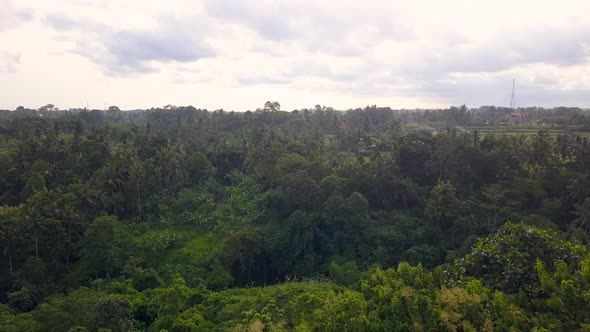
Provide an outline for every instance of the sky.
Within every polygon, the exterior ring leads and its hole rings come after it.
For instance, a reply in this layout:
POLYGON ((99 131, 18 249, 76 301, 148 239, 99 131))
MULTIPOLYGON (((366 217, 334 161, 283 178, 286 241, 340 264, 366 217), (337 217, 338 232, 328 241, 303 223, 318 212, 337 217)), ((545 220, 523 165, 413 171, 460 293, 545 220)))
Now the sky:
POLYGON ((192 105, 198 108, 244 111, 259 108, 268 100, 280 102, 283 110, 310 108, 317 104, 343 109, 374 105, 396 108, 439 108, 464 104, 470 107, 485 105, 510 106, 513 78, 516 78, 515 106, 571 106, 590 108, 590 0, 437 0, 389 1, 265 0, 248 1, 216 0, 51 0, 0 0, 0 109, 14 109, 19 106, 35 108, 51 103, 62 109, 85 107, 102 109, 114 104, 125 110, 169 105, 192 105))

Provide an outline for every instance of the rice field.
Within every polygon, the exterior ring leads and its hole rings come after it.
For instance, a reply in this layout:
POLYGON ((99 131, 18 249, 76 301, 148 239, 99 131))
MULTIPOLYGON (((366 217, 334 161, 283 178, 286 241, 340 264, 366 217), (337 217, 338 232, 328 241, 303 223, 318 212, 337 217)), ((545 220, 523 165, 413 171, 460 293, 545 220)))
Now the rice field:
MULTIPOLYGON (((502 127, 482 126, 480 127, 475 126, 471 127, 465 127, 466 130, 471 131, 477 130, 482 135, 486 134, 491 133, 502 135, 502 134, 511 135, 524 135, 528 136, 535 135, 542 129, 547 129, 544 127, 533 128, 527 127, 528 128, 508 127, 502 127)), ((554 136, 565 134, 567 130, 559 129, 554 129, 552 128, 548 130, 549 135, 554 136)), ((586 137, 590 138, 590 132, 573 131, 573 133, 582 137, 586 137)))

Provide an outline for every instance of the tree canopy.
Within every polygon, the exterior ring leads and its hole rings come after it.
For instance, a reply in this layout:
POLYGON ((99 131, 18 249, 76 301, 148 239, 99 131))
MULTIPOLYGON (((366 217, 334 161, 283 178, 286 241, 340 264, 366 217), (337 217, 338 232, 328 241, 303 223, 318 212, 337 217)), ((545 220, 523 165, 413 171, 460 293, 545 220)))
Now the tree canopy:
POLYGON ((400 111, 373 106, 345 111, 324 107, 285 112, 277 101, 269 101, 259 110, 240 113, 173 106, 124 112, 114 105, 107 110, 60 110, 49 104, 38 110, 18 109, 0 114, 0 331, 575 331, 590 331, 590 144, 587 133, 590 116, 579 109, 522 109, 528 117, 545 121, 552 127, 498 127, 511 110, 497 108, 400 111))

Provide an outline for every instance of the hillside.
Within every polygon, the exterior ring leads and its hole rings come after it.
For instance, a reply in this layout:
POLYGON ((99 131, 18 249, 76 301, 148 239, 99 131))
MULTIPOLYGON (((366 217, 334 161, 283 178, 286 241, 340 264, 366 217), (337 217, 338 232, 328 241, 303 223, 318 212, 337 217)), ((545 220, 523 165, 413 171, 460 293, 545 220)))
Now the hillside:
POLYGON ((243 113, 201 110, 190 107, 127 111, 112 107, 107 111, 39 111, 22 109, 0 113, 0 331, 520 331, 590 331, 590 144, 587 132, 590 114, 579 109, 525 110, 529 123, 503 123, 503 109, 454 107, 446 110, 403 111, 372 107, 342 112, 319 106, 315 109, 289 112, 267 109, 243 113))

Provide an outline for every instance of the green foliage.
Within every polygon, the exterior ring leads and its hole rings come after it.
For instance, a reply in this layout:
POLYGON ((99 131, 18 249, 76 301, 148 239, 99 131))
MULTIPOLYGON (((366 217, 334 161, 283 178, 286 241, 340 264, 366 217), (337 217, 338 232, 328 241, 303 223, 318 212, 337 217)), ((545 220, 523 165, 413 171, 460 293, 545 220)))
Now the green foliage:
POLYGON ((506 117, 507 110, 499 108, 398 111, 374 106, 341 112, 317 105, 313 110, 281 111, 279 103, 269 101, 262 110, 242 113, 199 110, 191 106, 124 112, 113 106, 107 111, 41 112, 23 109, 0 113, 0 295, 0 330, 5 331, 438 331, 590 331, 590 271, 588 217, 590 189, 590 144, 587 138, 555 134, 565 125, 590 124, 587 114, 574 109, 526 109, 527 117, 552 121, 552 115, 560 119, 551 131, 517 128, 532 135, 492 134, 493 126, 474 129, 471 125, 506 117), (416 121, 433 125, 438 133, 415 130, 416 121))
POLYGON ((31 172, 27 177, 25 185, 21 194, 25 199, 30 197, 36 193, 47 190, 45 182, 43 175, 36 172, 31 172))
POLYGON ((9 293, 9 302, 13 304, 13 307, 23 311, 28 311, 42 299, 46 294, 50 292, 52 284, 46 265, 41 259, 30 257, 25 263, 20 270, 16 274, 14 278, 15 287, 16 286, 20 288, 17 292, 9 293))
POLYGON ((43 323, 45 330, 52 331, 84 330, 85 329, 90 330, 98 318, 96 317, 101 299, 104 295, 97 291, 86 288, 81 288, 66 295, 58 295, 51 298, 48 302, 43 304, 35 311, 34 316, 36 320, 43 323))
POLYGON ((86 272, 92 275, 109 278, 117 273, 122 269, 134 248, 134 240, 126 226, 119 221, 116 217, 111 216, 97 217, 89 227, 81 241, 81 262, 86 272))
POLYGON ((103 329, 115 332, 124 332, 132 330, 131 311, 130 303, 123 299, 119 299, 115 297, 108 297, 99 301, 96 310, 95 316, 92 325, 92 330, 99 330, 103 329))
POLYGON ((475 277, 480 278, 491 287, 511 293, 520 291, 537 292, 539 288, 539 279, 534 267, 540 263, 554 272, 559 261, 564 261, 573 268, 577 268, 587 251, 585 248, 560 239, 555 232, 544 230, 521 224, 515 224, 508 222, 498 232, 480 241, 466 257, 460 263, 466 274, 475 277))
MULTIPOLYGON (((259 325, 258 320, 269 329, 271 324, 275 328, 281 328, 290 330, 298 326, 302 330, 306 324, 311 329, 321 323, 324 308, 328 309, 328 298, 334 301, 337 297, 336 292, 340 290, 335 284, 322 282, 310 282, 306 283, 287 283, 279 285, 245 289, 233 289, 212 294, 203 304, 207 309, 206 314, 216 326, 218 330, 229 330, 236 327, 244 329, 253 324, 259 325)), ((339 313, 333 310, 329 311, 335 315, 339 313)))
POLYGON ((427 201, 425 212, 426 216, 427 216, 440 224, 444 228, 448 228, 452 222, 456 212, 458 203, 456 195, 456 190, 454 186, 448 182, 444 181, 440 181, 432 190, 430 196, 427 201))
POLYGON ((139 291, 143 291, 147 289, 151 289, 156 288, 161 285, 161 280, 158 275, 157 271, 151 268, 146 269, 138 268, 133 272, 132 279, 132 284, 135 289, 139 291))
POLYGON ((12 308, 20 311, 25 312, 29 311, 35 307, 36 303, 34 295, 29 288, 23 286, 20 290, 14 292, 8 293, 8 302, 12 308))
POLYGON ((350 261, 340 265, 336 261, 332 261, 329 265, 329 271, 330 275, 337 283, 348 286, 354 287, 360 280, 361 274, 355 261, 350 261))
POLYGON ((190 156, 190 160, 187 165, 188 171, 191 181, 191 183, 195 184, 200 182, 206 179, 211 173, 212 165, 208 158, 203 154, 199 152, 195 152, 190 156))
POLYGON ((239 233, 233 234, 224 241, 222 256, 227 266, 231 267, 234 278, 238 277, 236 281, 242 284, 250 283, 254 280, 255 276, 258 272, 257 266, 257 262, 260 258, 262 251, 262 244, 261 233, 246 230, 239 233))
POLYGON ((342 178, 335 175, 331 175, 322 179, 319 185, 321 192, 327 197, 337 194, 341 194, 346 192, 346 179, 342 178))
POLYGON ((370 321, 383 329, 394 331, 401 331, 413 329, 418 330, 425 330, 430 326, 436 326, 440 309, 436 306, 437 291, 434 286, 432 275, 424 271, 421 266, 412 267, 406 263, 401 263, 396 270, 392 269, 384 270, 376 269, 367 280, 362 282, 361 290, 369 301, 369 305, 376 309, 371 313, 370 321))
POLYGON ((215 226, 222 229, 229 229, 250 224, 256 223, 264 211, 262 205, 263 195, 261 186, 250 177, 237 171, 233 171, 227 177, 231 185, 225 188, 223 193, 225 200, 213 213, 213 217, 215 221, 215 226))
POLYGON ((370 323, 367 314, 367 302, 362 295, 356 292, 346 290, 340 293, 334 294, 326 298, 322 308, 314 313, 315 318, 313 324, 314 330, 327 331, 365 331, 369 330, 370 323))
POLYGON ((215 210, 215 203, 213 195, 203 187, 199 187, 197 188, 186 188, 180 191, 177 198, 171 204, 168 217, 169 218, 179 224, 183 224, 196 225, 205 228, 210 228, 214 227, 214 220, 211 213, 215 210))
POLYGON ((156 230, 148 232, 141 237, 139 241, 139 244, 143 250, 148 250, 155 253, 160 253, 164 252, 175 244, 179 241, 183 239, 182 234, 172 230, 165 229, 161 230, 156 230))

